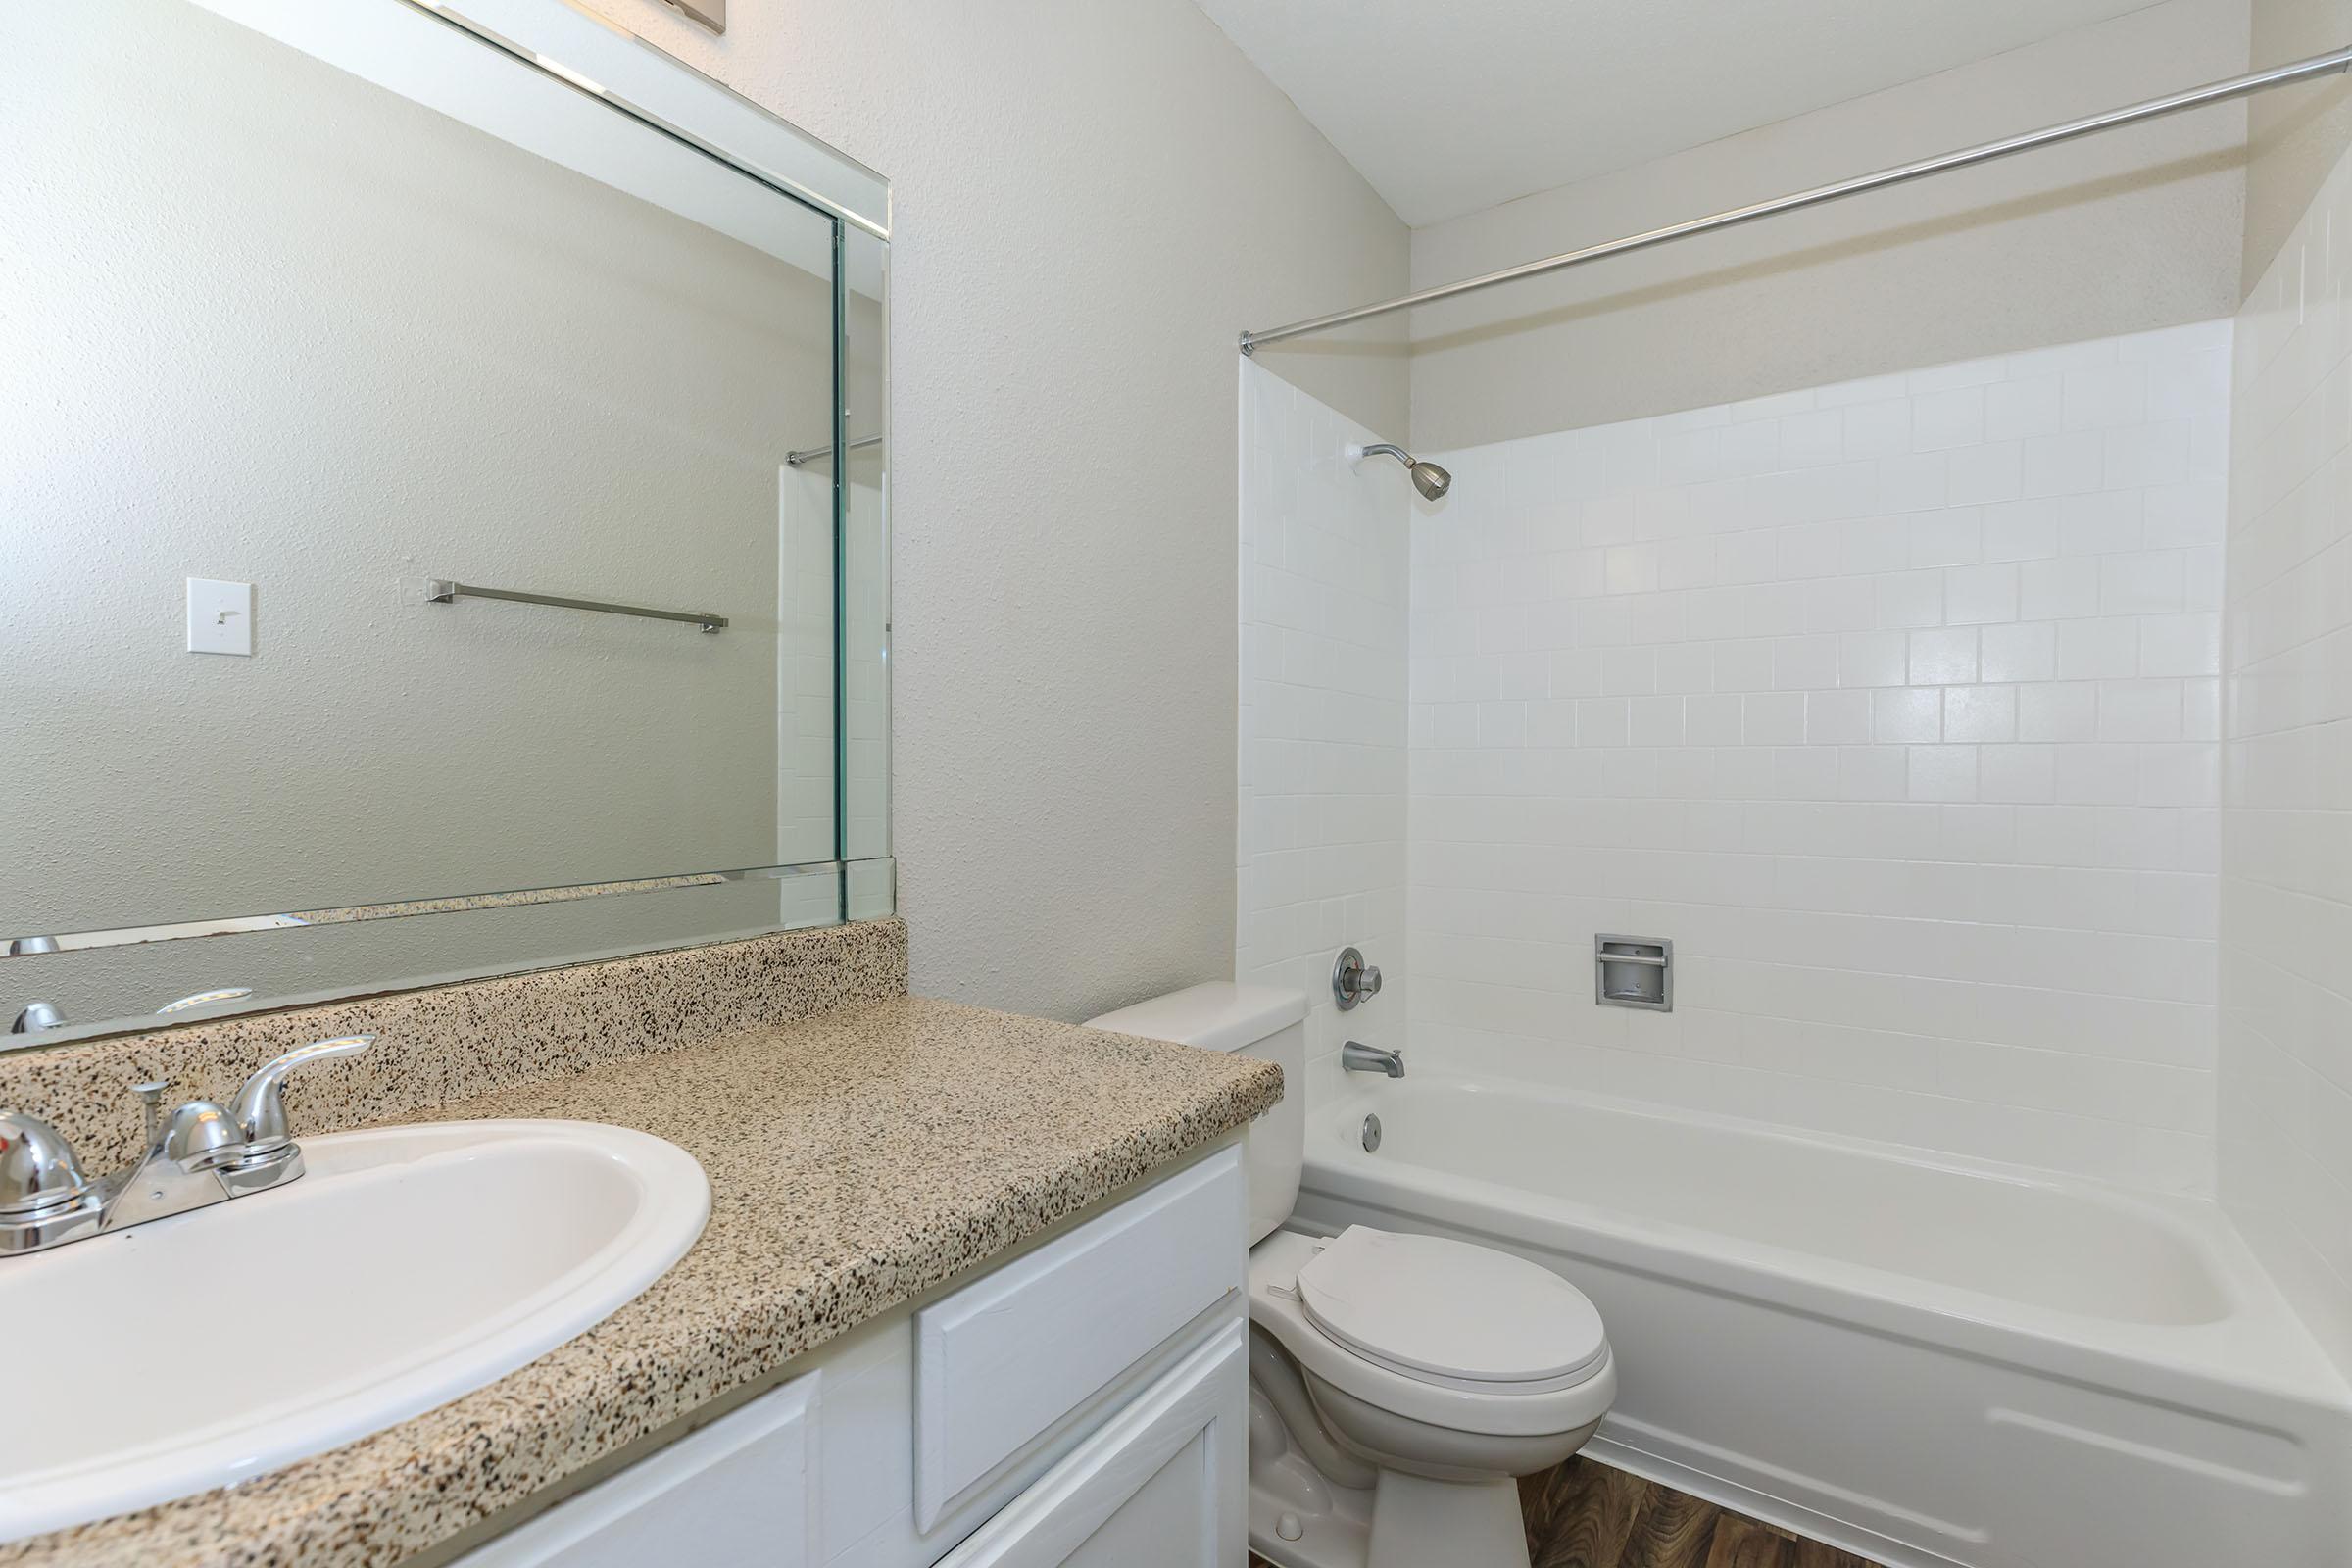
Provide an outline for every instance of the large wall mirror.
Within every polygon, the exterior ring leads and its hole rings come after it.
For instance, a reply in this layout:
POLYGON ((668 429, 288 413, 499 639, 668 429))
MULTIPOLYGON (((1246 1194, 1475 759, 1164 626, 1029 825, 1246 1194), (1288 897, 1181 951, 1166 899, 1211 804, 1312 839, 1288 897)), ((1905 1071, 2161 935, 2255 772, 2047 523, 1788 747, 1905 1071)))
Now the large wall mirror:
POLYGON ((886 186, 880 177, 564 0, 80 0, 0 8, 0 648, 5 650, 0 824, 0 1047, 138 1025, 190 996, 178 1018, 553 964, 889 912, 886 186))

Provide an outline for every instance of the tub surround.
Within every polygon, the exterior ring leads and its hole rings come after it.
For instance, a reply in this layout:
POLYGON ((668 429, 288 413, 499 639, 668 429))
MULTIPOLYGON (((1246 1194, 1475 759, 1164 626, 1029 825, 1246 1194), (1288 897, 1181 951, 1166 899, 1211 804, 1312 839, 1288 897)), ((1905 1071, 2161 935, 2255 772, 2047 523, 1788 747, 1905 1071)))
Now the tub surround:
POLYGON ((904 987, 905 926, 893 920, 573 969, 568 991, 536 975, 180 1030, 169 1051, 152 1034, 0 1059, 1 1099, 59 1115, 104 1151, 102 1118, 140 1060, 174 1063, 185 1086, 205 1091, 297 1035, 368 1027, 386 1032, 373 1074, 322 1082, 293 1107, 299 1127, 522 1116, 568 1117, 635 1127, 678 1144, 702 1161, 713 1188, 710 1226, 688 1256, 626 1308, 515 1374, 407 1423, 239 1486, 0 1548, 8 1568, 221 1564, 372 1568, 426 1552, 880 1313, 949 1280, 1246 1123, 1280 1097, 1281 1073, 1269 1064, 945 1003, 869 993, 904 987), (466 1094, 432 1098, 440 1083, 464 1083, 466 1094))
POLYGON ((1406 618, 1412 488, 1403 468, 1384 457, 1350 464, 1345 449, 1389 439, 1319 403, 1250 358, 1240 367, 1245 462, 1239 511, 1242 541, 1237 979, 1298 991, 1308 999, 1309 1062, 1334 1063, 1345 1040, 1401 1049, 1410 1002, 1406 908, 1406 618), (1354 944, 1386 979, 1378 1001, 1341 1014, 1330 988, 1334 955, 1354 944))
POLYGON ((2220 320, 2070 344, 1434 456, 1458 475, 1443 510, 1413 525, 1409 1045, 1421 1065, 1569 1087, 2167 1191, 2213 1191, 2219 625, 2232 323, 2220 320), (1592 940, 1604 931, 1674 939, 1677 994, 1672 1013, 1592 1006, 1592 940))
POLYGON ((2352 263, 2342 237, 2352 219, 2352 154, 2337 163, 2238 317, 2227 571, 2220 936, 2220 1189, 2224 1203, 2340 1368, 2352 1364, 2352 984, 2345 975, 2346 933, 2352 930, 2352 858, 2344 854, 2352 780, 2352 476, 2344 391, 2352 379, 2352 263))

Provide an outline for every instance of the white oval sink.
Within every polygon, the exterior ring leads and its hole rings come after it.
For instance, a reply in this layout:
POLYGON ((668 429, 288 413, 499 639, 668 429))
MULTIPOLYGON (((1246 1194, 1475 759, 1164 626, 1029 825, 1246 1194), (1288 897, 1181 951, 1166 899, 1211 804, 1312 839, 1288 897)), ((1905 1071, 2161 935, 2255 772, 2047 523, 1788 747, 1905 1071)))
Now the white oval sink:
POLYGON ((606 1318, 662 1275, 699 1237, 710 1211, 709 1182, 695 1158, 668 1142, 627 1129, 566 1120, 439 1123, 302 1139, 309 1174, 286 1187, 40 1253, 0 1258, 0 1357, 14 1419, 0 1425, 0 1542, 81 1523, 247 1479, 395 1424, 497 1380, 606 1318))

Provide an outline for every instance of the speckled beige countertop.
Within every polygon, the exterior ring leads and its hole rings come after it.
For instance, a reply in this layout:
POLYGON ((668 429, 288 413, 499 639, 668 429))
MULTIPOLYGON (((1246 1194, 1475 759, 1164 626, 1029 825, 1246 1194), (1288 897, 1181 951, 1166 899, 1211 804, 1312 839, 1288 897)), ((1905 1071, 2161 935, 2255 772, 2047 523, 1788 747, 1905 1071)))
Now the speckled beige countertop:
POLYGON ((953 1277, 1250 1119, 1280 1096, 1280 1072, 1270 1064, 938 1002, 898 998, 781 1024, 741 1028, 699 1044, 603 1064, 566 1077, 510 1086, 407 1120, 542 1116, 615 1122, 670 1139, 699 1157, 712 1184, 712 1214, 700 1242, 666 1276, 601 1325, 493 1385, 384 1432, 240 1486, 0 1548, 0 1564, 140 1568, 226 1564, 301 1568, 377 1568, 422 1552, 880 1312, 953 1277))

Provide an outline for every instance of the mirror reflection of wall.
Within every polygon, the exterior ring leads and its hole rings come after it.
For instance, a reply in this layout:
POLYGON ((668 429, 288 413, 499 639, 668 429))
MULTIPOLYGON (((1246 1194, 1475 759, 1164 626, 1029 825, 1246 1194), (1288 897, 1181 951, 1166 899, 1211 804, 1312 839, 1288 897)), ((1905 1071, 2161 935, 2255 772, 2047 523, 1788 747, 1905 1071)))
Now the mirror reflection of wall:
MULTIPOLYGON (((833 465, 787 466, 786 453, 831 441, 836 392, 835 218, 759 184, 439 23, 421 24, 485 75, 481 114, 447 114, 185 0, 0 11, 0 44, 33 89, 0 105, 0 230, 10 235, 12 309, 0 317, 0 545, 12 593, 0 639, 11 679, 0 733, 13 783, 0 798, 0 937, 476 894, 836 858, 833 465), (724 615, 721 633, 672 621, 473 599, 428 603, 428 578, 724 615), (562 111, 528 115, 536 149, 493 135, 503 95, 530 93, 562 111), (190 618, 190 578, 233 585, 190 618), (250 652, 190 652, 190 637, 249 640, 250 652)), ((138 1014, 187 992, 235 983, 270 1000, 523 966, 840 917, 837 883, 735 882, 607 900, 64 955, 0 966, 0 1015, 38 994, 76 1024, 138 1014)), ((838 373, 854 416, 880 427, 880 255, 846 307, 854 366, 838 373)), ((868 839, 887 855, 886 789, 865 792, 868 839)), ((887 628, 887 577, 846 597, 887 628)), ((887 686, 871 686, 861 723, 887 737, 887 686)))

